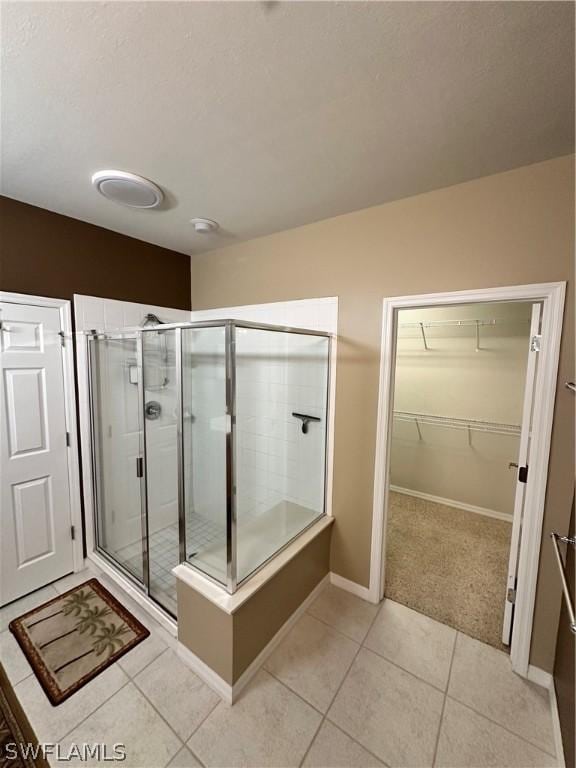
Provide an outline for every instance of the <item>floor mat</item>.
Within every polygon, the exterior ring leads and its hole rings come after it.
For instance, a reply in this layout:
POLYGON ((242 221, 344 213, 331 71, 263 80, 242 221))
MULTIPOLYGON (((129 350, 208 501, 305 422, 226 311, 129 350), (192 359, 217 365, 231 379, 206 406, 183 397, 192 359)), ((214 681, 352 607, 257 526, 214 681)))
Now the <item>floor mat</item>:
POLYGON ((39 748, 37 739, 17 699, 13 689, 2 666, 0 664, 0 768, 49 768, 48 763, 44 758, 39 748))
POLYGON ((511 529, 511 523, 402 494, 390 492, 386 546, 386 572, 385 595, 390 598, 497 648, 508 650, 501 642, 511 529))
POLYGON ((15 619, 9 625, 52 704, 59 704, 147 637, 149 632, 118 600, 95 579, 91 579, 15 619))

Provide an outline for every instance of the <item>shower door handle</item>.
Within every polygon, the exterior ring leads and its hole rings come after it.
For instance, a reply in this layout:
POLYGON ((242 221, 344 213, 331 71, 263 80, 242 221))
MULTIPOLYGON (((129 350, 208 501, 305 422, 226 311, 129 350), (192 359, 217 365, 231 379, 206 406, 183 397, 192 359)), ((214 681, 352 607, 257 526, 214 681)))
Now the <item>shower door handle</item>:
POLYGON ((136 475, 139 479, 143 477, 143 458, 139 456, 136 460, 136 475))

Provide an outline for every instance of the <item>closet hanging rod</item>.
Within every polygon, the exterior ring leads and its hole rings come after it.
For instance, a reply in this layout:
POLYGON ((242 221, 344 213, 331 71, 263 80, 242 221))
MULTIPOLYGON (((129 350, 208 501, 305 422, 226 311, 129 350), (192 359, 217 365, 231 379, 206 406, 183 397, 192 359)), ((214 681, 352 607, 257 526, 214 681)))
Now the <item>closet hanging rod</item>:
POLYGON ((473 327, 478 325, 482 327, 487 326, 506 325, 515 323, 520 324, 529 324, 529 320, 525 319, 511 320, 483 319, 466 319, 464 320, 437 320, 410 322, 401 322, 397 325, 402 328, 428 328, 448 326, 459 327, 465 327, 469 326, 473 327))
POLYGON ((468 431, 469 430, 494 433, 504 435, 520 435, 521 429, 519 425, 470 419, 460 419, 456 418, 411 412, 398 411, 394 410, 394 418, 400 421, 405 421, 415 424, 420 434, 420 426, 424 424, 468 431))

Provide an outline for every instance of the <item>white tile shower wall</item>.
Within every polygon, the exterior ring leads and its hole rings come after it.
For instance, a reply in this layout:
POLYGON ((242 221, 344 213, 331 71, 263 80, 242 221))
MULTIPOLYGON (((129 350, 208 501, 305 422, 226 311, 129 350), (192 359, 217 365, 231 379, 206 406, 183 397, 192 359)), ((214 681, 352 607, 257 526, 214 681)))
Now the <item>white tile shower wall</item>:
POLYGON ((187 513, 193 512, 224 528, 226 523, 226 402, 225 353, 225 336, 223 328, 202 328, 183 331, 183 389, 185 405, 184 444, 185 477, 187 500, 187 513))
MULTIPOLYGON (((290 416, 293 411, 317 415, 325 423, 327 362, 325 358, 325 342, 319 339, 238 329, 236 385, 237 398, 237 482, 239 519, 264 513, 282 501, 290 501, 321 512, 323 502, 325 455, 325 424, 310 424, 307 435, 302 434, 300 422, 290 416)), ((327 298, 218 309, 192 312, 192 321, 228 318, 337 333, 338 298, 327 298)), ((205 456, 206 462, 200 462, 197 449, 194 454, 194 508, 197 513, 221 520, 222 486, 221 480, 225 467, 225 457, 222 451, 205 456), (220 504, 205 503, 220 499, 220 504)), ((194 422, 194 445, 211 445, 205 423, 194 422)))
POLYGON ((237 457, 238 515, 255 515, 266 512, 283 501, 290 501, 320 513, 323 509, 325 452, 327 363, 327 343, 325 339, 238 328, 236 339, 237 379, 237 457), (321 419, 320 423, 310 422, 306 435, 302 431, 301 422, 292 416, 293 412, 308 414, 321 419))
MULTIPOLYGON (((75 324, 77 333, 77 357, 81 420, 81 436, 83 463, 84 494, 88 509, 91 500, 90 463, 90 436, 87 388, 86 347, 85 339, 80 333, 85 330, 112 331, 127 327, 142 326, 146 314, 155 313, 162 322, 182 322, 191 320, 189 311, 80 295, 74 295, 75 324)), ((176 502, 177 484, 176 428, 174 408, 174 377, 169 377, 169 384, 164 388, 151 391, 148 398, 161 402, 162 414, 158 421, 146 423, 150 428, 148 436, 148 470, 154 475, 150 477, 149 524, 151 533, 174 523, 177 518, 177 506, 176 502)), ((117 530, 114 535, 115 544, 119 546, 132 544, 129 540, 131 527, 126 525, 125 531, 117 530)), ((130 384, 127 373, 120 378, 128 392, 120 393, 130 396, 135 384, 130 384)), ((131 509, 130 499, 115 498, 116 505, 131 509)), ((128 483, 119 483, 114 491, 124 488, 127 492, 132 486, 128 483)), ((174 360, 173 349, 169 348, 169 366, 173 366, 174 360)), ((90 508, 89 520, 92 513, 90 508)))

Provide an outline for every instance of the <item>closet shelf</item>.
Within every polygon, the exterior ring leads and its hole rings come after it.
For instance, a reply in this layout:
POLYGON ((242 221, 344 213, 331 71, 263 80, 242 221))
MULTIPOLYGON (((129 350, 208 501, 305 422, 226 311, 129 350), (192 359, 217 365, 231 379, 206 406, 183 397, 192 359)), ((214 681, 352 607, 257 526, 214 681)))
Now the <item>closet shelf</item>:
POLYGON ((487 432, 495 434, 506 435, 519 436, 521 432, 521 426, 519 425, 470 419, 463 419, 419 413, 394 410, 394 417, 397 421, 401 421, 413 423, 416 427, 420 438, 422 438, 420 427, 422 425, 430 425, 466 431, 487 432))
POLYGON ((426 334, 426 329, 445 327, 471 327, 475 328, 476 345, 475 349, 477 352, 481 351, 480 340, 480 331, 483 327, 514 323, 528 324, 530 321, 524 320, 471 319, 464 320, 445 320, 418 322, 411 322, 399 323, 398 328, 419 328, 423 344, 425 350, 429 350, 428 341, 426 334))

